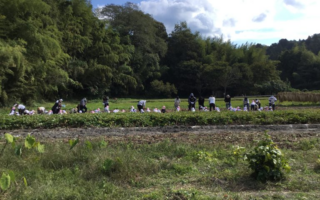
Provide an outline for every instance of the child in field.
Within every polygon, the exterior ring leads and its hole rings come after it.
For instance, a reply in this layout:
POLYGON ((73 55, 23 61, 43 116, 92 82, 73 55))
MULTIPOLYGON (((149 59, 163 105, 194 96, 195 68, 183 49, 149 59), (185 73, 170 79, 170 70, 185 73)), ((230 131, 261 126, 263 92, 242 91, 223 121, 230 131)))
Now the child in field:
POLYGON ((151 113, 150 108, 147 108, 146 112, 150 113, 150 111, 151 113))
POLYGON ((11 115, 15 115, 15 111, 16 109, 15 104, 12 108, 10 113, 8 114, 11 115))
POLYGON ((38 107, 37 109, 37 113, 40 114, 44 114, 45 112, 45 107, 38 107))
POLYGON ((130 111, 131 112, 135 113, 136 111, 137 110, 133 107, 135 106, 131 106, 130 111))
POLYGON ((178 112, 180 111, 180 107, 179 105, 176 109, 177 113, 178 112))
POLYGON ((113 110, 113 113, 118 113, 119 111, 119 109, 115 108, 117 109, 113 110))
POLYGON ((104 112, 110 113, 109 106, 108 105, 104 108, 104 112))
POLYGON ((166 107, 164 105, 161 110, 161 113, 166 113, 166 107))
POLYGON ((220 112, 220 111, 219 107, 217 107, 214 109, 218 112, 220 112))

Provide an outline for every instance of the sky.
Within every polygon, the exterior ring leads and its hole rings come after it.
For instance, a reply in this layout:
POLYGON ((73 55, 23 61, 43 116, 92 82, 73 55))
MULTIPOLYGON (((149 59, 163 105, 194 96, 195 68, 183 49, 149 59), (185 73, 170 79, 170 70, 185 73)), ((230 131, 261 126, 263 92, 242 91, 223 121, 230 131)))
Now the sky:
MULTIPOLYGON (((226 40, 230 40, 232 43, 240 45, 247 42, 268 45, 276 43, 281 39, 295 40, 304 39, 316 33, 320 33, 320 27, 318 23, 320 18, 320 0, 131 0, 130 2, 137 4, 143 12, 150 14, 153 18, 165 25, 168 33, 171 33, 175 24, 186 21, 189 27, 193 32, 198 31, 204 37, 222 37, 226 40)), ((94 8, 101 7, 107 4, 114 4, 123 5, 129 0, 90 0, 94 8)))

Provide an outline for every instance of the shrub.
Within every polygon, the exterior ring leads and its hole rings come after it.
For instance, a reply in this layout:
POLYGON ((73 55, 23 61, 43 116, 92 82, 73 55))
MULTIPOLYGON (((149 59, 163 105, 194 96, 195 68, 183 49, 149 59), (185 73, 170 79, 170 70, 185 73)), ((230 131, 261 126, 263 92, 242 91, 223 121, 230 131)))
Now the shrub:
POLYGON ((253 149, 250 153, 245 154, 245 158, 249 163, 249 167, 254 171, 253 176, 258 180, 264 182, 268 180, 281 180, 284 176, 283 170, 290 171, 290 167, 287 162, 282 153, 277 147, 272 140, 270 135, 266 134, 266 138, 259 142, 258 146, 253 149))

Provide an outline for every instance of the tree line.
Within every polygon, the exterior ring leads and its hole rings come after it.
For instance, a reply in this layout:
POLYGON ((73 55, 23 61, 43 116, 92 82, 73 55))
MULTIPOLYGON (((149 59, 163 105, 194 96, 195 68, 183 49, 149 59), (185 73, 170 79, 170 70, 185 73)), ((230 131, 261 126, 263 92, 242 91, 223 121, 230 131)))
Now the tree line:
POLYGON ((291 86, 298 89, 317 89, 317 84, 320 65, 317 46, 313 43, 318 40, 316 35, 306 41, 293 42, 293 45, 282 45, 282 41, 269 47, 257 44, 250 44, 236 45, 229 41, 214 37, 204 37, 198 32, 193 32, 188 26, 186 22, 176 24, 174 30, 168 35, 163 23, 156 20, 150 15, 142 12, 136 4, 130 3, 121 6, 111 4, 99 9, 94 10, 89 0, 0 0, 0 105, 6 105, 16 101, 28 102, 43 100, 53 100, 57 98, 74 98, 82 96, 98 98, 104 95, 119 97, 129 96, 168 97, 175 95, 186 96, 191 92, 201 95, 214 94, 219 97, 224 93, 229 93, 233 95, 250 94, 267 94, 291 90, 291 86))

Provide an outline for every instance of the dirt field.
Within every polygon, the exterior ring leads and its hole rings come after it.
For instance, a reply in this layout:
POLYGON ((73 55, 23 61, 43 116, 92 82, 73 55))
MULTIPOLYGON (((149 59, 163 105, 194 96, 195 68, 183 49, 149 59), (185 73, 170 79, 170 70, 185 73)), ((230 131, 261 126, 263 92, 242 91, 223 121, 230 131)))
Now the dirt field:
POLYGON ((233 145, 247 143, 258 140, 267 131, 273 138, 276 143, 280 146, 285 146, 286 143, 301 140, 312 137, 318 138, 320 134, 320 124, 315 124, 311 125, 306 124, 298 125, 267 125, 263 126, 255 125, 214 126, 182 126, 160 127, 147 128, 143 127, 129 128, 92 128, 82 129, 78 128, 74 129, 69 129, 65 128, 61 129, 46 129, 24 130, 1 130, 0 134, 9 133, 19 137, 24 137, 29 134, 34 136, 41 141, 60 140, 66 140, 78 137, 84 139, 104 138, 110 144, 114 144, 126 142, 131 142, 137 144, 148 144, 160 142, 164 140, 187 142, 192 144, 197 143, 206 143, 214 145, 221 143, 233 145))

